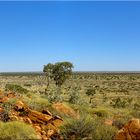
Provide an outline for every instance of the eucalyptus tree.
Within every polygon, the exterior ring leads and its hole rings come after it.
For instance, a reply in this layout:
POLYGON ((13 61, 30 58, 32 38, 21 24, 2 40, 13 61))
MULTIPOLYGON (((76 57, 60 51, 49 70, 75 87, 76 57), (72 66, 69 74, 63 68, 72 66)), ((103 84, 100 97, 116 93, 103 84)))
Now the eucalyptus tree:
POLYGON ((70 62, 58 62, 54 64, 48 63, 50 64, 44 65, 44 67, 43 72, 46 73, 47 79, 48 79, 48 83, 47 88, 49 85, 49 80, 51 79, 55 81, 55 85, 57 86, 60 91, 61 87, 66 80, 69 79, 72 73, 72 69, 74 68, 73 64, 70 62))

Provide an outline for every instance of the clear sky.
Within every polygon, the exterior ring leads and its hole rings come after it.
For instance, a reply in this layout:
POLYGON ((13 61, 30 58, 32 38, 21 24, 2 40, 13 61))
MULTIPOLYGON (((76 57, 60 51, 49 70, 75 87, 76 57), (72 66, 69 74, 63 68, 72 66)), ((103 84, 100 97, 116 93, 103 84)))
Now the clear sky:
POLYGON ((42 71, 44 64, 51 62, 53 63, 59 61, 70 61, 74 64, 75 68, 74 70, 89 71, 140 71, 140 2, 0 2, 0 71, 42 71))

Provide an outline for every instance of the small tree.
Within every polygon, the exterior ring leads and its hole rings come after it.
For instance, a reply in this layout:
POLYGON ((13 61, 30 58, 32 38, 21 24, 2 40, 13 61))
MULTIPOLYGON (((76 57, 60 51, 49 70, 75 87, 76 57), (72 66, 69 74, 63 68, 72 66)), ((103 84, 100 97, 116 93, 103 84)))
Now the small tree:
POLYGON ((53 79, 54 80, 56 85, 58 88, 59 89, 60 89, 63 83, 69 78, 72 73, 73 64, 69 62, 58 62, 54 64, 52 64, 50 63, 44 66, 44 70, 43 70, 46 74, 46 75, 48 78, 48 82, 49 84, 49 79, 53 79))
POLYGON ((53 69, 53 74, 52 72, 53 76, 53 80, 55 81, 56 86, 61 87, 64 82, 69 78, 72 73, 73 64, 69 62, 57 62, 59 63, 55 63, 53 69))
POLYGON ((90 102, 91 104, 93 97, 96 93, 95 89, 90 88, 88 89, 87 89, 86 93, 90 98, 89 104, 90 102))
POLYGON ((50 79, 52 78, 53 64, 49 63, 46 65, 44 65, 44 67, 43 71, 45 74, 47 78, 47 88, 46 88, 47 90, 50 84, 50 79))

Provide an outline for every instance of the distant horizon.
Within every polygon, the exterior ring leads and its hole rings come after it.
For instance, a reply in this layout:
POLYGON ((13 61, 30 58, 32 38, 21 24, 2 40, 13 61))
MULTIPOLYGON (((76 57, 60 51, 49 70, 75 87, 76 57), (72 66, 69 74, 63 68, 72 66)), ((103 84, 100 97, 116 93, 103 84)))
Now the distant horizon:
MULTIPOLYGON (((88 73, 88 72, 91 73, 89 72, 94 73, 140 73, 140 71, 72 71, 75 72, 80 72, 78 73, 82 72, 85 73, 83 72, 88 73)), ((0 72, 0 74, 5 73, 43 73, 43 71, 16 71, 18 72, 14 71, 12 72, 8 71, 6 72, 0 72)))
POLYGON ((12 1, 0 1, 0 20, 1 18, 0 27, 0 62, 1 60, 0 72, 29 71, 39 71, 43 69, 43 65, 50 62, 53 63, 63 61, 68 61, 73 63, 75 67, 73 71, 136 71, 140 71, 140 1, 12 1))

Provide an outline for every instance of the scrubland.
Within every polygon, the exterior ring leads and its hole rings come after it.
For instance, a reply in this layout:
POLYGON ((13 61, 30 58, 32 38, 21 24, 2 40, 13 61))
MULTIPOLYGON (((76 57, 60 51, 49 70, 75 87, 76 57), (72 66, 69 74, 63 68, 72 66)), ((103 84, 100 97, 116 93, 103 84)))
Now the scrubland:
MULTIPOLYGON (((1 92, 5 94, 11 92, 15 94, 16 98, 8 100, 7 102, 1 102, 1 108, 4 108, 5 112, 5 116, 1 112, 1 119, 0 130, 4 128, 6 133, 2 134, 0 131, 0 138, 6 138, 13 137, 18 138, 22 135, 29 139, 36 138, 34 130, 31 128, 27 128, 31 131, 24 132, 27 134, 21 134, 20 132, 14 135, 9 132, 12 128, 11 127, 17 126, 20 121, 11 121, 10 119, 6 119, 8 116, 11 109, 19 100, 19 99, 31 109, 35 111, 42 112, 42 110, 46 110, 51 112, 52 116, 59 116, 63 121, 62 125, 58 129, 57 136, 51 135, 48 139, 73 139, 77 140, 86 139, 97 140, 95 139, 104 140, 109 140, 113 139, 118 130, 122 128, 125 123, 129 120, 133 118, 140 118, 140 73, 86 73, 78 72, 72 74, 71 78, 64 83, 61 88, 60 92, 58 92, 57 88, 52 80, 49 87, 46 90, 47 81, 45 75, 38 73, 31 73, 27 74, 22 73, 12 74, 0 74, 0 84, 1 92), (27 137, 29 132, 32 133, 31 137, 27 137), (14 123, 16 124, 9 124, 14 123)), ((28 127, 23 125, 19 124, 20 127, 28 127)), ((24 131, 20 128, 16 128, 20 131, 24 131)), ((44 140, 46 138, 40 137, 44 140)), ((1 95, 1 99, 4 97, 1 95)))

